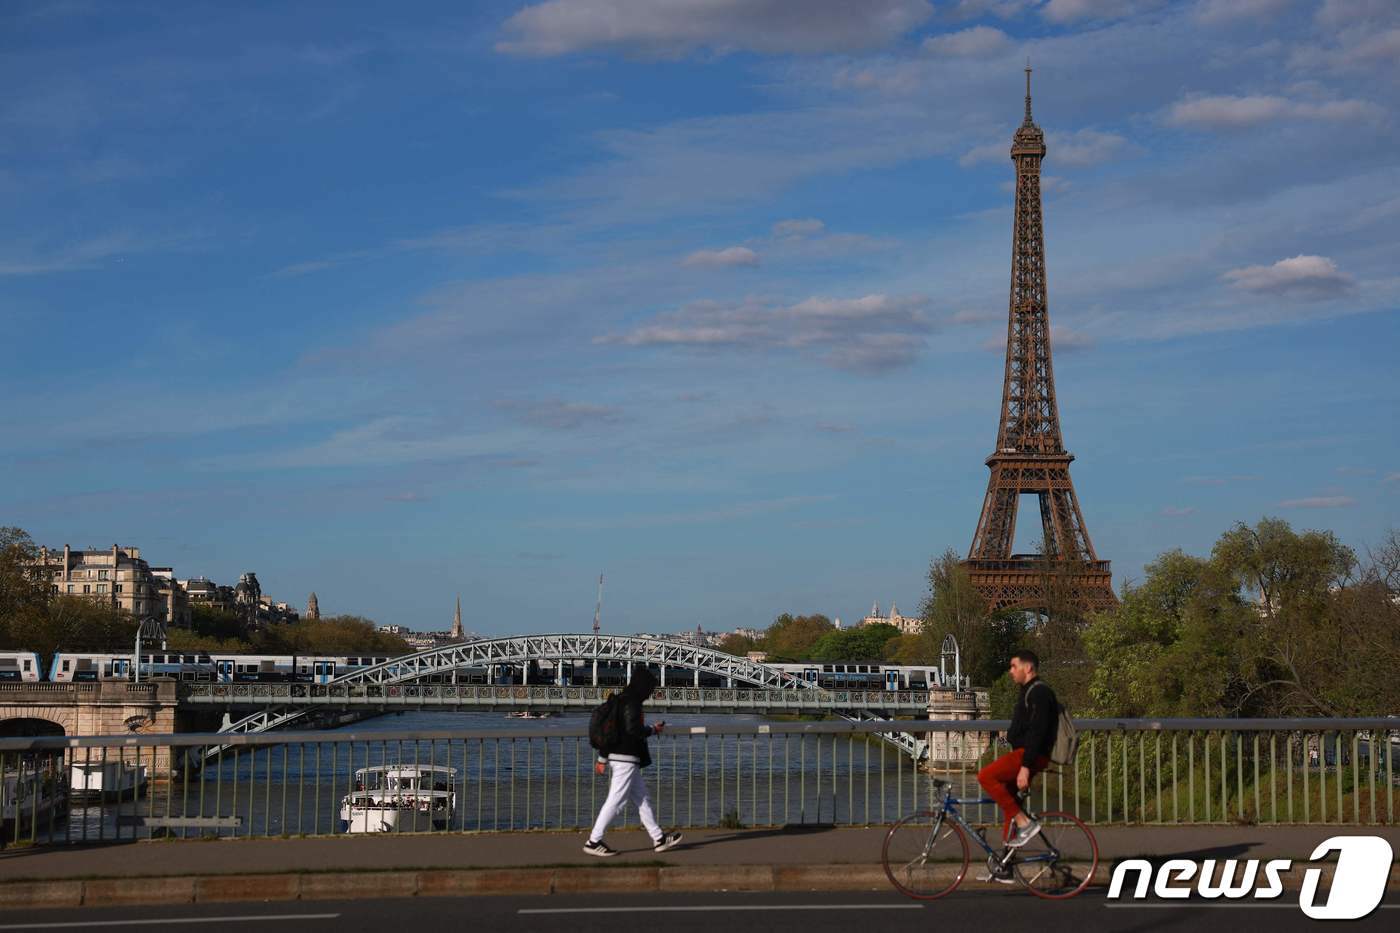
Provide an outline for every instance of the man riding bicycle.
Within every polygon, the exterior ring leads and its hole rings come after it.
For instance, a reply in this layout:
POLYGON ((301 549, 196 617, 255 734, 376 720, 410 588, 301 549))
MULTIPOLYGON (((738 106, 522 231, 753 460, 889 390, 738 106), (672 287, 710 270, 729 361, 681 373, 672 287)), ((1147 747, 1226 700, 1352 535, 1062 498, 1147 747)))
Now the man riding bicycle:
POLYGON ((1028 816, 1020 807, 1016 793, 1028 791, 1032 777, 1050 764, 1049 754, 1055 744, 1057 729, 1057 701, 1053 690, 1038 678, 1038 656, 1032 651, 1023 649, 1013 653, 1009 667, 1010 676, 1020 689, 1006 737, 1013 749, 978 771, 978 781, 987 794, 999 805, 1005 815, 1003 837, 1009 849, 1022 846, 1040 832, 1040 824, 1028 816))

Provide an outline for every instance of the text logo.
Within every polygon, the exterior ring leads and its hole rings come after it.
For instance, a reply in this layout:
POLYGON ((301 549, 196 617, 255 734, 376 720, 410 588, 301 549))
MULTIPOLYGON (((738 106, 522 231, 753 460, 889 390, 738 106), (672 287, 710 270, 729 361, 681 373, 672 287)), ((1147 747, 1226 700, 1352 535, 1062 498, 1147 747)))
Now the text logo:
MULTIPOLYGON (((1277 899, 1284 891, 1282 875, 1292 867, 1291 860, 1197 860, 1176 858, 1156 866, 1144 859, 1128 859, 1116 865, 1110 879, 1109 899, 1132 898, 1188 899, 1194 895, 1204 900, 1277 899)), ((1324 841, 1313 850, 1309 861, 1318 862, 1336 851, 1337 859, 1328 893, 1318 896, 1324 869, 1317 867, 1306 868, 1299 893, 1299 907, 1307 917, 1323 920, 1352 920, 1364 917, 1374 911, 1384 897, 1393 858, 1392 848, 1384 838, 1369 836, 1335 836, 1324 841)))

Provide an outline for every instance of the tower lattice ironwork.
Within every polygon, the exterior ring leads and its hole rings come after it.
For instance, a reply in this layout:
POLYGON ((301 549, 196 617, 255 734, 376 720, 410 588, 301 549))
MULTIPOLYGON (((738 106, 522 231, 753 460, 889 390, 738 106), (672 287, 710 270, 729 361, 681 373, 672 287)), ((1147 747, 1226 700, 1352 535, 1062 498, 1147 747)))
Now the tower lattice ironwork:
POLYGON ((1040 609, 1068 603, 1089 609, 1114 604, 1109 561, 1097 559, 1068 470, 1075 457, 1064 448, 1055 393, 1048 311, 1040 181, 1041 163, 1046 153, 1043 130, 1032 121, 1030 67, 1026 67, 1025 119, 1014 135, 1011 150, 1016 173, 1010 300, 1002 407, 995 451, 985 460, 992 473, 966 565, 975 586, 993 609, 1012 607, 1040 609), (1037 495, 1043 531, 1042 550, 1039 554, 1013 554, 1018 504, 1023 493, 1037 495))

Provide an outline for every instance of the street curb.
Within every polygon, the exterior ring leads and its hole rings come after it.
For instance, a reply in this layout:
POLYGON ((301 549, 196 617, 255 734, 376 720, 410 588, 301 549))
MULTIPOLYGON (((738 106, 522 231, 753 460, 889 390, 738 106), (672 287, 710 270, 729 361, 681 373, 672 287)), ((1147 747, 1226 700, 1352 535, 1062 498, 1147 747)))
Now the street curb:
MULTIPOLYGON (((95 906, 143 906, 194 903, 352 899, 451 896, 550 895, 588 893, 704 892, 749 892, 894 891, 881 865, 859 864, 646 866, 531 868, 254 874, 0 882, 0 910, 95 906)), ((972 865, 962 888, 1007 890, 1004 886, 974 881, 977 865, 972 865)), ((1108 883, 1112 866, 1101 862, 1092 882, 1100 888, 1108 883)), ((1301 883, 1302 873, 1295 870, 1284 874, 1285 890, 1295 891, 1301 883)), ((1390 887, 1400 886, 1400 866, 1394 866, 1390 875, 1390 887)), ((934 877, 951 879, 955 869, 949 865, 934 877)), ((1332 864, 1323 867, 1325 882, 1330 884, 1332 864)))

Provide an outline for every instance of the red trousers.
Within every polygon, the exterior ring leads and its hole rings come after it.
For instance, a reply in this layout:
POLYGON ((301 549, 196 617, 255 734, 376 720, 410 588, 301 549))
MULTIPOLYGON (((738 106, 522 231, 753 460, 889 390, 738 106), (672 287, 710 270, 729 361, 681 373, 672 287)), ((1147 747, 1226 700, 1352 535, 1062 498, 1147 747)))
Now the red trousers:
MULTIPOLYGON (((1016 784, 1018 773, 1023 764, 1024 749, 1016 749, 994 760, 978 772, 978 781, 987 794, 999 805, 1005 815, 1003 830, 1004 839, 1009 837, 1012 821, 1022 811, 1014 796, 1018 789, 1016 784)), ((1048 756, 1040 756, 1029 766, 1032 777, 1049 765, 1048 756)))

